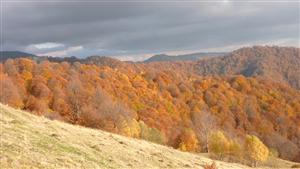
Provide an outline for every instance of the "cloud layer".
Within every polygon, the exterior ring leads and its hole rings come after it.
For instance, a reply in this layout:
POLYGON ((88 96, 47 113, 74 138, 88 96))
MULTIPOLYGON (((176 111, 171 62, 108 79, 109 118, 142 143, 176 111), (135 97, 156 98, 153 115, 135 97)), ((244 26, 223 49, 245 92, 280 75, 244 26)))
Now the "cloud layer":
POLYGON ((40 2, 30 1, 3 1, 2 6, 2 50, 24 50, 28 52, 58 56, 74 55, 78 56, 99 55, 124 56, 132 58, 151 53, 162 53, 176 51, 201 51, 215 49, 229 50, 229 47, 258 44, 267 44, 299 46, 299 2, 295 1, 284 2, 280 1, 249 2, 219 1, 158 1, 154 2, 146 1, 141 2, 135 1, 88 1, 84 2, 76 1, 66 1, 58 2, 44 1, 40 2))

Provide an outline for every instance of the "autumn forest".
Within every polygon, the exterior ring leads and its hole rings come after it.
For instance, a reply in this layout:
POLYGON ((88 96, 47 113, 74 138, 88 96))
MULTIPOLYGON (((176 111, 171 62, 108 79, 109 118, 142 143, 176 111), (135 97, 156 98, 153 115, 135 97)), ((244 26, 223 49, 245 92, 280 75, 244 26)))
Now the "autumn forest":
POLYGON ((215 137, 226 137, 233 146, 227 153, 240 153, 236 151, 249 135, 254 135, 258 138, 268 147, 270 152, 281 158, 300 162, 300 156, 300 61, 299 48, 257 46, 259 47, 243 48, 222 56, 201 59, 197 61, 169 61, 148 63, 138 62, 124 62, 111 58, 94 56, 83 59, 57 59, 51 58, 37 59, 25 56, 1 61, 0 68, 1 88, 0 101, 13 107, 29 111, 34 114, 74 124, 103 130, 131 137, 143 139, 160 144, 167 145, 183 151, 198 152, 209 152, 209 133, 222 130, 222 134, 216 132, 215 137))

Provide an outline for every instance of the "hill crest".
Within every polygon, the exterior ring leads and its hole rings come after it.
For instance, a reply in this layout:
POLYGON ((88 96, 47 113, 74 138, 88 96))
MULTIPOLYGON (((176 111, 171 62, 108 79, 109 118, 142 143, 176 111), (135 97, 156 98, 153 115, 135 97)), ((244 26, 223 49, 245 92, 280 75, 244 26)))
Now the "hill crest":
POLYGON ((224 52, 207 52, 205 53, 195 53, 189 54, 177 55, 173 55, 161 54, 155 55, 149 58, 142 62, 147 63, 154 62, 171 61, 195 61, 203 58, 216 57, 223 56, 227 54, 224 52))

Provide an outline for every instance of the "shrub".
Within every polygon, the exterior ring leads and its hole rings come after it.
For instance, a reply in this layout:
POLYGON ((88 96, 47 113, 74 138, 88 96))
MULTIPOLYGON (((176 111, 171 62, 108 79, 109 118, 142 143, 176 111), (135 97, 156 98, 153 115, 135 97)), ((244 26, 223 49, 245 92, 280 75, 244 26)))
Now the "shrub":
POLYGON ((218 168, 215 162, 211 163, 213 164, 207 164, 203 166, 204 168, 205 169, 218 169, 218 168))
POLYGON ((292 168, 300 168, 300 164, 295 164, 290 167, 292 168))
POLYGON ((263 161, 267 160, 268 156, 269 156, 269 152, 268 147, 266 147, 260 139, 255 136, 251 135, 247 135, 246 138, 245 142, 245 146, 246 154, 248 159, 251 160, 252 165, 256 166, 257 164, 257 162, 263 162, 263 161))

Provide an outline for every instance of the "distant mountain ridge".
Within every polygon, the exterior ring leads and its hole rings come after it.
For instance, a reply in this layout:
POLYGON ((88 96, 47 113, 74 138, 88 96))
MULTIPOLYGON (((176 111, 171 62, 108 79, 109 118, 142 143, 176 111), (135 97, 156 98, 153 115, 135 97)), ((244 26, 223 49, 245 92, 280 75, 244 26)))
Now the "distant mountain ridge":
POLYGON ((32 60, 40 61, 47 60, 55 62, 64 62, 64 61, 72 63, 77 62, 89 64, 106 65, 114 65, 123 63, 123 62, 117 59, 109 57, 104 56, 100 56, 96 55, 90 56, 84 58, 80 58, 75 56, 65 57, 61 57, 43 56, 39 56, 29 53, 18 51, 0 51, 1 56, 0 61, 4 61, 8 59, 27 58, 34 59, 32 60))
POLYGON ((24 52, 18 51, 0 51, 0 61, 4 61, 10 58, 11 59, 17 58, 24 57, 30 58, 37 57, 36 55, 24 52))
POLYGON ((155 55, 149 58, 142 62, 148 63, 151 62, 170 61, 191 61, 198 60, 202 58, 207 57, 223 56, 228 53, 222 52, 208 52, 206 53, 196 53, 180 55, 169 55, 163 54, 155 55))

